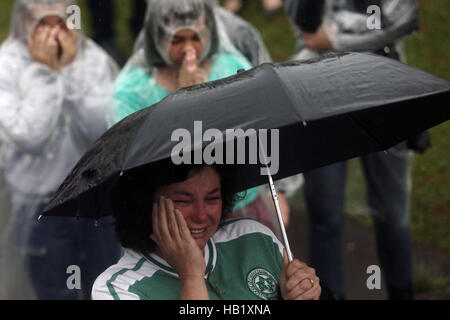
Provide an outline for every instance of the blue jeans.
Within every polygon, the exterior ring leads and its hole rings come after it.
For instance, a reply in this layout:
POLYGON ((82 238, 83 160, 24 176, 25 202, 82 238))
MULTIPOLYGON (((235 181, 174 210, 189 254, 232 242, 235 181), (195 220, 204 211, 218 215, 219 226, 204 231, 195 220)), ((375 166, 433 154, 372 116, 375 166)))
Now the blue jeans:
POLYGON ((17 243, 21 258, 38 299, 49 300, 65 300, 90 299, 92 286, 97 276, 113 264, 117 262, 120 256, 120 247, 116 239, 111 217, 101 219, 97 228, 94 224, 94 220, 63 217, 44 217, 37 222, 38 213, 44 208, 46 203, 35 200, 29 200, 14 204, 13 211, 17 233, 17 243), (68 278, 75 274, 73 270, 68 272, 68 266, 78 266, 80 271, 81 289, 69 289, 67 282, 75 283, 68 278))
MULTIPOLYGON (((412 284, 412 249, 409 222, 409 180, 410 154, 405 142, 388 149, 388 154, 381 152, 371 154, 360 158, 362 163, 367 185, 367 197, 371 215, 374 225, 377 249, 382 271, 388 285, 401 288, 412 284)), ((345 201, 346 162, 340 162, 308 172, 304 174, 305 182, 304 189, 309 221, 309 251, 311 264, 316 270, 322 282, 340 296, 344 296, 344 289, 342 276, 341 238, 345 201)))

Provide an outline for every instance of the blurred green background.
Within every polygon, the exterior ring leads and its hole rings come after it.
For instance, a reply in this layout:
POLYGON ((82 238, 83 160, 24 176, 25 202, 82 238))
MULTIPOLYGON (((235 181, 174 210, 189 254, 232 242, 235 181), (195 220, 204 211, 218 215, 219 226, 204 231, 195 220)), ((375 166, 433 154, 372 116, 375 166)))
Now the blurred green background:
MULTIPOLYGON (((432 138, 432 148, 422 155, 415 155, 412 168, 413 183, 411 197, 411 224, 414 243, 427 246, 439 251, 448 257, 450 252, 450 121, 430 130, 432 138)), ((406 45, 407 63, 446 79, 450 80, 450 0, 419 0, 420 8, 420 31, 407 39, 406 45)), ((281 12, 269 19, 263 15, 260 1, 252 0, 247 0, 245 5, 239 14, 255 25, 260 31, 264 41, 268 47, 274 61, 288 60, 295 50, 295 39, 290 25, 285 14, 281 12)), ((359 162, 351 159, 348 171, 347 196, 347 214, 364 225, 371 226, 365 199, 365 185, 359 162)), ((125 55, 131 54, 132 47, 134 40, 129 29, 128 24, 132 6, 128 1, 118 0, 111 0, 115 2, 117 16, 115 21, 116 41, 119 47, 125 55)), ((10 21, 10 15, 14 0, 1 0, 0 5, 0 42, 8 36, 10 21)), ((91 33, 89 10, 86 5, 86 0, 77 1, 81 8, 83 28, 88 37, 91 33)), ((300 191, 291 201, 294 207, 304 208, 303 195, 300 191)), ((440 286, 449 286, 450 282, 448 278, 438 281, 440 286)), ((422 286, 433 286, 434 284, 426 283, 422 286)))

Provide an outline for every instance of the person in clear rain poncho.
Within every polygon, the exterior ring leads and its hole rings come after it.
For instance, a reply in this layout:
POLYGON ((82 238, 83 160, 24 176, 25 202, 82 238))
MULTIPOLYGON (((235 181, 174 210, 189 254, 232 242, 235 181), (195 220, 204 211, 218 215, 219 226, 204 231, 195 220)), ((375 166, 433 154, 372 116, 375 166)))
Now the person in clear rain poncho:
POLYGON ((75 2, 67 0, 16 0, 12 15, 11 34, 0 46, 0 129, 5 182, 11 195, 13 221, 10 228, 15 235, 18 249, 38 298, 43 299, 78 299, 80 290, 69 290, 67 283, 69 265, 81 268, 81 287, 85 298, 89 298, 90 288, 98 273, 119 258, 119 248, 115 243, 114 231, 107 220, 103 221, 97 229, 92 221, 48 217, 37 221, 40 212, 83 154, 107 128, 107 116, 113 81, 118 69, 107 54, 79 31, 67 27, 68 9, 75 2))
POLYGON ((114 119, 118 121, 138 110, 158 102, 167 95, 178 88, 218 79, 235 74, 240 69, 250 69, 252 64, 230 44, 220 40, 217 26, 213 11, 213 4, 207 0, 189 0, 173 1, 148 0, 147 12, 143 30, 144 36, 143 40, 127 63, 116 81, 114 98, 115 102, 114 119))
MULTIPOLYGON (((214 14, 216 18, 217 28, 222 46, 229 48, 233 46, 254 66, 258 65, 265 62, 271 62, 270 54, 267 49, 258 30, 252 25, 237 15, 232 13, 220 6, 218 4, 217 0, 209 0, 210 4, 212 5, 214 14)), ((143 47, 144 35, 143 29, 139 34, 135 43, 134 52, 143 47)))
MULTIPOLYGON (((147 12, 143 30, 135 43, 134 53, 121 72, 115 84, 114 102, 114 122, 119 121, 134 112, 157 103, 177 88, 193 85, 226 77, 235 74, 240 69, 249 69, 253 66, 240 51, 236 49, 235 44, 246 53, 247 57, 256 63, 269 62, 270 57, 258 33, 250 24, 218 7, 216 1, 210 0, 148 0, 147 12), (255 35, 247 41, 241 37, 232 34, 239 30, 244 31, 242 35, 255 35)), ((278 233, 276 216, 271 210, 271 201, 266 190, 257 187, 247 190, 244 198, 236 204, 234 217, 246 216, 259 219, 278 233)), ((287 206, 287 201, 282 202, 287 206)))
MULTIPOLYGON (((314 58, 329 52, 355 51, 368 52, 404 61, 403 44, 405 37, 419 29, 419 13, 417 0, 285 0, 284 5, 298 34, 297 54, 292 58, 297 60, 314 58)), ((384 273, 389 299, 412 299, 414 294, 413 285, 412 250, 409 217, 409 201, 411 185, 410 168, 412 154, 409 148, 423 153, 428 145, 419 141, 428 134, 424 133, 390 148, 386 152, 379 152, 360 157, 367 186, 367 201, 373 222, 379 260, 384 273)), ((340 297, 344 297, 343 268, 341 249, 342 228, 345 205, 346 161, 305 172, 305 197, 309 220, 309 248, 312 265, 316 268, 324 283, 328 286, 340 297)))
POLYGON ((292 21, 294 29, 297 34, 297 44, 296 55, 291 59, 298 60, 312 58, 329 51, 336 51, 341 52, 346 51, 373 52, 378 54, 405 61, 403 41, 406 36, 418 29, 418 8, 416 0, 399 1, 395 0, 354 1, 342 0, 301 1, 293 0, 285 0, 284 5, 288 14, 292 21), (380 10, 378 19, 373 10, 380 10))

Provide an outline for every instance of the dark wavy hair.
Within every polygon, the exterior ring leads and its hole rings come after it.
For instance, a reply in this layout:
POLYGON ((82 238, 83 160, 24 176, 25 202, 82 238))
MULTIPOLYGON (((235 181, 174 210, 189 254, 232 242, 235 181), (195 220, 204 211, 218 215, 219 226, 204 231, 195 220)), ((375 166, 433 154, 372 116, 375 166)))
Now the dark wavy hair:
POLYGON ((166 67, 167 65, 157 49, 157 41, 162 38, 164 32, 159 23, 163 23, 171 18, 175 18, 179 21, 191 21, 197 19, 204 13, 206 18, 206 26, 210 32, 210 37, 211 45, 205 58, 209 59, 218 51, 219 45, 219 39, 215 17, 213 7, 209 0, 153 0, 148 2, 147 12, 144 27, 144 49, 147 60, 152 66, 159 67, 166 67), (160 4, 164 3, 164 7, 160 4))
MULTIPOLYGON (((117 237, 123 247, 132 249, 138 252, 144 253, 153 252, 156 248, 156 243, 148 237, 153 231, 151 218, 153 201, 155 191, 161 186, 181 182, 187 179, 188 175, 191 170, 199 171, 207 165, 176 165, 169 161, 165 160, 150 165, 137 168, 124 173, 119 182, 112 190, 112 209, 115 220, 115 229, 117 237)), ((227 165, 211 165, 219 175, 221 183, 222 213, 221 224, 228 213, 230 213, 236 201, 240 200, 240 196, 237 194, 242 188, 242 181, 239 177, 236 167, 227 165)))

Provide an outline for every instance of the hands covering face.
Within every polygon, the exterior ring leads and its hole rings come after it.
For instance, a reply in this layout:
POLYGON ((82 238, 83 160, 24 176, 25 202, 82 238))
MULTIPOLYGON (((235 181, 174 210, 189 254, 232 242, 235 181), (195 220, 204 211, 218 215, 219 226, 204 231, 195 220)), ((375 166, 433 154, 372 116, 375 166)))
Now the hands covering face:
POLYGON ((72 63, 76 55, 78 47, 78 31, 74 29, 72 30, 64 28, 59 25, 54 26, 44 25, 39 25, 35 30, 28 44, 29 52, 33 60, 48 66, 52 70, 57 71, 67 66, 72 63))
POLYGON ((197 63, 197 54, 194 48, 187 50, 185 56, 180 69, 178 73, 178 87, 185 87, 194 85, 206 82, 208 78, 208 73, 207 69, 203 66, 199 66, 197 63))

